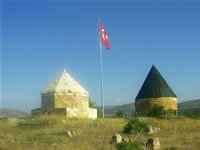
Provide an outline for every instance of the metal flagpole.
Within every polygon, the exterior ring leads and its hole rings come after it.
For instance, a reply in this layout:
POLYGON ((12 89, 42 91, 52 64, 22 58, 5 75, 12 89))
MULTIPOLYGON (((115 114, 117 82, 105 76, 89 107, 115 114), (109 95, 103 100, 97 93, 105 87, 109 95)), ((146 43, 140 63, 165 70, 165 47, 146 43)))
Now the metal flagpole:
POLYGON ((101 74, 101 97, 102 111, 102 116, 104 119, 104 95, 103 82, 103 72, 102 59, 102 45, 100 40, 100 60, 101 74))
MULTIPOLYGON (((101 75, 101 98, 102 112, 102 118, 104 118, 104 96, 103 83, 103 72, 102 59, 102 48, 101 39, 100 42, 100 61, 101 75)), ((99 25, 100 23, 100 18, 99 20, 99 25)), ((99 33, 100 35, 100 32, 99 33)))

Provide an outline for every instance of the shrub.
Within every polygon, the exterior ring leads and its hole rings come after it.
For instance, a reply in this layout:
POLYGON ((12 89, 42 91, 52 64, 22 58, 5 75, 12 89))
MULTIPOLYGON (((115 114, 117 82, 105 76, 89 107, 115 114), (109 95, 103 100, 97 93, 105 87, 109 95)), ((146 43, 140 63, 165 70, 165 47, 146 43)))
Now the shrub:
POLYGON ((97 110, 97 116, 98 118, 102 118, 102 113, 103 115, 102 110, 102 109, 98 107, 97 110))
POLYGON ((141 133, 140 134, 144 132, 148 125, 147 123, 143 122, 136 118, 132 118, 124 127, 124 128, 123 132, 128 134, 132 132, 135 134, 141 133))
POLYGON ((95 102, 94 102, 89 99, 89 107, 92 108, 96 108, 97 107, 95 102))
POLYGON ((123 118, 124 117, 124 113, 120 110, 115 114, 115 117, 119 118, 123 118))
POLYGON ((124 142, 126 141, 116 144, 117 149, 120 150, 141 150, 142 148, 142 143, 140 142, 135 141, 137 142, 124 142))
POLYGON ((160 105, 155 104, 152 109, 152 110, 149 114, 150 117, 161 117, 163 112, 164 107, 160 105))
POLYGON ((189 114, 185 116, 192 119, 200 119, 200 115, 195 115, 189 114))
POLYGON ((178 149, 174 146, 171 146, 165 149, 166 150, 176 150, 178 149))

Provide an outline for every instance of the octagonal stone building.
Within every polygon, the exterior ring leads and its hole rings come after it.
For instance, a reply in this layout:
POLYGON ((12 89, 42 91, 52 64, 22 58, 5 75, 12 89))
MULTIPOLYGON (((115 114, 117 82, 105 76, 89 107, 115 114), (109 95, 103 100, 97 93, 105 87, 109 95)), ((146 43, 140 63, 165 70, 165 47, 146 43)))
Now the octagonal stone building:
POLYGON ((44 90, 41 94, 41 108, 36 109, 32 110, 32 116, 34 116, 42 114, 53 114, 64 115, 69 118, 87 118, 96 119, 97 117, 97 109, 93 108, 89 108, 89 93, 76 81, 67 73, 65 69, 64 68, 64 72, 44 90))
POLYGON ((163 106, 165 111, 169 110, 172 111, 177 111, 177 97, 175 94, 164 79, 159 72, 155 66, 153 65, 144 82, 135 100, 135 106, 136 112, 138 116, 146 116, 152 109, 155 104, 163 106))

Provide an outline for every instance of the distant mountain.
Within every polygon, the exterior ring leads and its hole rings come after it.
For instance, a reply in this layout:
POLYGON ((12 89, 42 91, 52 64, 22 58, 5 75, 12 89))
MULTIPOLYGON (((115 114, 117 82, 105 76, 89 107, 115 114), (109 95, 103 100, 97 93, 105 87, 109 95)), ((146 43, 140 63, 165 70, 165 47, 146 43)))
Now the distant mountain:
MULTIPOLYGON (((134 103, 130 103, 128 104, 120 105, 106 106, 104 107, 104 111, 106 115, 109 114, 115 114, 119 111, 126 112, 124 113, 128 112, 132 112, 136 110, 135 109, 134 103)), ((101 107, 99 107, 97 108, 101 110, 101 107)))
POLYGON ((190 100, 183 102, 182 102, 178 104, 178 108, 179 110, 194 109, 200 109, 200 99, 196 99, 198 100, 190 100))
MULTIPOLYGON (((135 107, 134 103, 128 103, 130 104, 118 105, 110 106, 106 106, 104 107, 105 113, 106 114, 114 114, 118 112, 120 110, 126 113, 126 112, 130 112, 135 111, 135 107)), ((200 99, 196 99, 198 100, 189 100, 184 102, 178 103, 178 110, 182 110, 195 109, 200 109, 200 99)), ((101 107, 98 108, 101 109, 101 107)))
MULTIPOLYGON (((115 114, 119 111, 122 111, 126 113, 128 112, 132 112, 135 111, 135 107, 134 103, 130 103, 128 104, 120 105, 106 106, 104 107, 105 113, 106 114, 115 114)), ((0 116, 9 117, 23 118, 24 117, 30 117, 31 115, 32 114, 21 111, 9 109, 0 109, 0 116)), ((182 102, 178 104, 178 110, 196 109, 200 109, 200 99, 196 99, 198 100, 190 100, 183 102, 182 102)), ((98 109, 101 109, 101 107, 98 107, 98 109)))
POLYGON ((24 111, 14 110, 10 109, 0 108, 0 116, 7 117, 12 117, 19 118, 30 117, 31 116, 30 113, 22 112, 24 111))

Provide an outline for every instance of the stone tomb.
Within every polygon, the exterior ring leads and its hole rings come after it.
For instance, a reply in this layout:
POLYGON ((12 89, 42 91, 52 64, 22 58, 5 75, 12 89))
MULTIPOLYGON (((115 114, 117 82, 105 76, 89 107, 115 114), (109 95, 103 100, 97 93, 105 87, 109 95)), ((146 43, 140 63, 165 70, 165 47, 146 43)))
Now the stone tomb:
POLYGON ((65 115, 66 117, 73 118, 87 118, 96 119, 97 117, 97 109, 93 108, 89 108, 89 93, 76 81, 64 70, 64 72, 54 81, 49 85, 49 87, 44 90, 41 94, 42 101, 41 102, 42 107, 37 109, 32 110, 32 116, 34 116, 42 114, 52 114, 65 115))
POLYGON ((177 97, 165 80, 155 66, 153 65, 142 86, 135 100, 135 105, 137 116, 144 116, 148 115, 150 111, 151 111, 155 104, 158 105, 163 106, 165 111, 170 111, 168 110, 177 111, 177 97))

